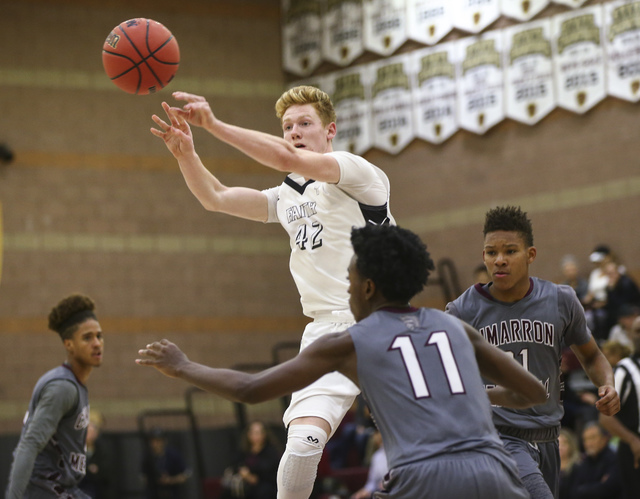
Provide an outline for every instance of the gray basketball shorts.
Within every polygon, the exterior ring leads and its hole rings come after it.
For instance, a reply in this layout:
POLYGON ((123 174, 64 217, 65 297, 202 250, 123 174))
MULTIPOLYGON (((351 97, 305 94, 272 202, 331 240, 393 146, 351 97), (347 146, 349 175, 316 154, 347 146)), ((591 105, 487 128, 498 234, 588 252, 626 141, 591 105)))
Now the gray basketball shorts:
POLYGON ((559 446, 557 441, 530 443, 525 440, 510 436, 499 434, 502 440, 506 449, 517 463, 520 479, 532 474, 541 474, 548 486, 553 496, 557 498, 559 493, 559 473, 560 469, 559 446))
POLYGON ((391 470, 384 485, 384 491, 374 493, 374 499, 469 499, 529 499, 529 495, 518 477, 515 463, 507 458, 499 458, 489 453, 474 451, 466 451, 408 464, 391 470))

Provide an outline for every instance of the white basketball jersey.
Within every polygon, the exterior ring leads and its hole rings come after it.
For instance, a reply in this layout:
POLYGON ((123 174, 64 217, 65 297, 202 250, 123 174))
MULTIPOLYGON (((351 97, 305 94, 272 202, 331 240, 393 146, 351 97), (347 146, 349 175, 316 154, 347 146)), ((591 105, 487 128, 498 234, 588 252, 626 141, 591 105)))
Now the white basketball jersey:
MULTIPOLYGON (((389 192, 389 182, 384 172, 361 157, 345 152, 332 152, 341 168, 341 181, 337 184, 307 180, 296 174, 290 174, 280 186, 266 191, 269 200, 271 213, 274 201, 277 219, 289 234, 291 251, 290 269, 300 295, 304 314, 312 318, 329 312, 349 312, 347 270, 353 251, 350 240, 351 230, 369 223, 395 223, 388 208, 389 192), (365 204, 362 200, 371 199, 371 190, 386 193, 383 203, 376 205, 365 204)), ((270 214, 269 221, 277 221, 270 214)))

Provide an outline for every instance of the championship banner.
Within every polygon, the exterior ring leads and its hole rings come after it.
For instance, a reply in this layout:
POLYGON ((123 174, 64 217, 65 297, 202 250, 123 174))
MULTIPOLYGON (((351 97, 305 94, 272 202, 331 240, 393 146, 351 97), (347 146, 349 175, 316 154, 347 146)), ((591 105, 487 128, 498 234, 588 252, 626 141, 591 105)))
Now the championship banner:
POLYGON ((363 25, 363 0, 327 0, 325 10, 322 17, 322 54, 324 59, 340 66, 347 66, 364 52, 363 25))
POLYGON ((375 62, 369 65, 373 81, 371 93, 373 143, 374 147, 396 155, 414 139, 412 120, 412 95, 410 83, 410 59, 409 54, 405 54, 375 62))
POLYGON ((364 46, 366 50, 382 55, 387 56, 395 52, 401 45, 407 41, 406 24, 406 15, 405 0, 364 0, 364 16, 363 20, 364 28, 364 46))
POLYGON ((371 84, 370 80, 371 72, 367 66, 360 66, 332 73, 327 76, 327 86, 325 90, 331 97, 337 116, 337 134, 333 141, 333 150, 342 150, 361 155, 373 147, 373 141, 371 127, 371 103, 370 96, 371 84))
POLYGON ((607 72, 608 94, 632 102, 638 102, 640 98, 640 2, 616 1, 604 5, 605 13, 605 49, 607 56, 607 72))
POLYGON ((502 14, 511 18, 522 21, 527 21, 531 19, 543 10, 549 5, 550 0, 501 0, 501 4, 502 14))
POLYGON ((500 9, 499 0, 449 0, 453 13, 453 26, 462 30, 473 33, 479 33, 499 18, 501 14, 500 9))
POLYGON ((548 18, 543 20, 510 27, 503 30, 504 51, 505 91, 506 115, 514 120, 531 125, 535 124, 554 109, 556 104, 555 97, 551 40, 552 27, 551 20, 548 18))
POLYGON ((482 134, 504 119, 504 85, 502 63, 502 31, 491 31, 479 36, 459 39, 456 43, 457 49, 457 62, 458 123, 460 127, 475 133, 482 134))
POLYGON ((603 11, 601 4, 579 10, 557 15, 552 18, 553 28, 554 67, 556 83, 557 102, 560 107, 578 113, 584 113, 606 97, 604 53, 602 41, 603 11))
POLYGON ((458 125, 456 113, 457 103, 456 78, 456 46, 454 42, 440 44, 436 47, 417 50, 411 53, 412 71, 413 82, 412 86, 413 96, 414 126, 416 136, 429 142, 437 144, 443 142, 454 134, 458 129, 458 125))
POLYGON ((561 4, 571 7, 576 8, 581 6, 588 0, 552 0, 554 3, 561 4))
POLYGON ((301 76, 309 75, 318 67, 322 58, 322 29, 321 0, 282 0, 282 11, 283 15, 282 28, 283 68, 289 72, 301 76))
POLYGON ((449 33, 453 28, 453 18, 451 6, 451 0, 406 0, 407 14, 407 37, 415 41, 428 45, 433 45, 449 33))

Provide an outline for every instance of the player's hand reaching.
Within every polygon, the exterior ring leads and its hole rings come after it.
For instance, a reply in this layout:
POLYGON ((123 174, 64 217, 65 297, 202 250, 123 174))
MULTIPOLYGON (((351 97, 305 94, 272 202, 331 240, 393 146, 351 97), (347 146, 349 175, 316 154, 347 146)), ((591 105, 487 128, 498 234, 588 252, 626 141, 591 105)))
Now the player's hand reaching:
POLYGON ((189 360, 185 354, 173 343, 165 339, 149 344, 144 349, 140 349, 138 353, 141 357, 136 359, 136 363, 140 365, 153 367, 162 373, 169 377, 178 377, 178 373, 180 368, 188 364, 189 360))
POLYGON ((172 107, 171 112, 184 119, 191 125, 202 127, 208 130, 212 129, 216 121, 216 118, 213 113, 208 102, 204 97, 184 92, 178 91, 172 94, 176 100, 187 102, 182 108, 172 107))
POLYGON ((612 416, 619 412, 620 408, 620 400, 617 392, 613 386, 607 385, 603 385, 598 388, 598 394, 600 398, 596 401, 595 406, 599 412, 608 416, 612 416))
POLYGON ((174 156, 178 159, 181 155, 195 153, 192 134, 189 125, 184 118, 181 117, 173 111, 179 108, 171 108, 166 102, 162 102, 162 106, 169 120, 169 124, 163 120, 158 116, 154 114, 152 118, 159 128, 151 128, 151 133, 156 136, 162 139, 167 147, 174 156))

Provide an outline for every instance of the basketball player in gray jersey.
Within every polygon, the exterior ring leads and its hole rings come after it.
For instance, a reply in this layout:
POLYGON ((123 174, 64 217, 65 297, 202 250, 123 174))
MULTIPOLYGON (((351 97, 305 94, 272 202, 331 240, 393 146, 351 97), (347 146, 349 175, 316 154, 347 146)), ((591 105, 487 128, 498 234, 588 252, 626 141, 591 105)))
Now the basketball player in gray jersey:
POLYGON ((484 229, 484 243, 483 260, 493 282, 473 286, 446 307, 446 311, 477 328, 487 341, 507 352, 543 383, 547 392, 547 403, 526 409, 515 409, 493 405, 493 420, 506 446, 518 464, 520 476, 533 499, 558 498, 559 476, 558 432, 563 413, 561 398, 560 365, 562 348, 570 345, 592 382, 598 387, 599 399, 595 405, 601 413, 609 415, 616 413, 621 406, 613 384, 612 369, 591 335, 586 323, 583 309, 572 288, 529 276, 529 266, 536 257, 531 222, 519 207, 498 207, 487 212, 484 229))
POLYGON ((440 499, 527 498, 528 494, 518 477, 515 463, 505 450, 492 423, 490 403, 522 408, 546 401, 545 390, 541 383, 514 360, 486 342, 479 333, 468 325, 437 310, 411 307, 409 300, 423 289, 433 265, 425 246, 414 233, 393 225, 367 226, 352 229, 351 240, 355 254, 348 267, 350 308, 358 323, 343 332, 323 335, 291 360, 257 374, 212 368, 190 362, 177 346, 166 340, 154 343, 139 351, 138 364, 154 367, 166 375, 179 378, 230 400, 254 403, 278 397, 311 383, 328 372, 339 371, 360 387, 381 433, 390 471, 385 481, 385 489, 373 497, 414 499, 422 497, 436 497, 440 499), (486 392, 479 373, 499 385, 486 392))
POLYGON ((7 499, 61 499, 90 498, 76 486, 85 475, 86 460, 85 451, 87 429, 89 422, 89 407, 88 392, 85 384, 93 368, 101 365, 104 344, 101 329, 94 313, 95 306, 91 298, 81 295, 72 295, 59 302, 49 315, 49 328, 59 334, 66 350, 66 360, 62 365, 47 372, 37 382, 33 392, 19 442, 15 450, 6 495, 7 499))

